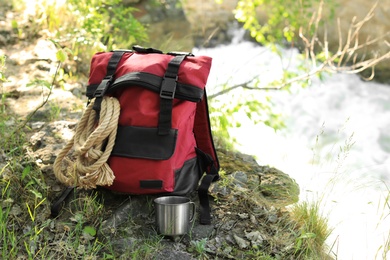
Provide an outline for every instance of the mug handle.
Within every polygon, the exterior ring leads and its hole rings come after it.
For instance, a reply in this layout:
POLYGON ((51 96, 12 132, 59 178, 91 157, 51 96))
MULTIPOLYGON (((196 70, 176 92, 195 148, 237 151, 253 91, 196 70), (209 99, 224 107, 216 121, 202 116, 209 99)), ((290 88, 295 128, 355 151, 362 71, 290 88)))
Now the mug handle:
POLYGON ((189 202, 192 206, 192 215, 189 221, 192 222, 194 219, 196 211, 196 207, 194 202, 189 202))

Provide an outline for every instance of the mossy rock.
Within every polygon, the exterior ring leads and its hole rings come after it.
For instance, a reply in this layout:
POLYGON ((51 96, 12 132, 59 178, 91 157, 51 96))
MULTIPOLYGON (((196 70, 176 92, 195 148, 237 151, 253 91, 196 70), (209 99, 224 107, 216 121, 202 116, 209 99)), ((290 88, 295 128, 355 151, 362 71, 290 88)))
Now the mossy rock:
POLYGON ((293 179, 288 175, 284 173, 277 169, 265 166, 263 168, 264 174, 262 177, 261 185, 259 187, 260 191, 263 195, 263 196, 267 198, 271 201, 278 205, 287 205, 295 203, 299 200, 299 192, 300 194, 299 186, 294 179, 293 179))
MULTIPOLYGON (((248 155, 237 152, 232 152, 220 150, 218 152, 221 170, 223 170, 226 176, 221 176, 221 182, 225 184, 234 182, 233 180, 227 181, 223 178, 235 178, 231 176, 240 171, 246 173, 248 178, 248 182, 245 187, 251 190, 251 196, 255 196, 257 200, 262 201, 262 203, 268 206, 283 207, 294 203, 299 200, 299 185, 290 176, 275 168, 258 165, 253 156, 248 155)), ((231 184, 229 189, 234 189, 231 184)))

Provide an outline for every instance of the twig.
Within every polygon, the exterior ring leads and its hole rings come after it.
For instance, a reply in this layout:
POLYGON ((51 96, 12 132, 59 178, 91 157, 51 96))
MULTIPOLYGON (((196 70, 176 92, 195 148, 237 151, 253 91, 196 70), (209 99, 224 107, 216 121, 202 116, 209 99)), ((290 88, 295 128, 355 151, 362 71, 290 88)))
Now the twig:
POLYGON ((240 83, 236 85, 231 86, 216 93, 208 96, 208 99, 212 99, 216 97, 227 93, 233 90, 242 87, 240 88, 249 89, 261 89, 259 88, 251 87, 248 85, 258 78, 258 76, 256 76, 251 79, 246 81, 247 82, 240 83))
POLYGON ((24 128, 27 124, 37 112, 39 110, 44 107, 47 103, 52 93, 57 75, 61 65, 61 62, 58 62, 55 73, 52 80, 51 86, 50 86, 48 95, 46 97, 38 107, 37 107, 30 113, 28 115, 21 125, 18 126, 16 130, 14 130, 8 138, 12 137, 13 135, 17 133, 24 128))

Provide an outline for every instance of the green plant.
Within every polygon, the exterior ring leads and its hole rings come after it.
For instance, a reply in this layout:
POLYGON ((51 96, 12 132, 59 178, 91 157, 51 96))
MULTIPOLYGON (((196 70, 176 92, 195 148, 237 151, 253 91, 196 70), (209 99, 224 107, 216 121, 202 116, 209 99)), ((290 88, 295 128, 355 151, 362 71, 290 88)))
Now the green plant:
POLYGON ((62 30, 64 24, 57 25, 56 28, 58 40, 64 44, 67 44, 73 52, 74 58, 78 63, 82 63, 88 61, 95 52, 109 50, 117 48, 129 48, 136 43, 141 44, 147 40, 146 31, 144 27, 139 21, 134 18, 132 14, 136 9, 125 5, 119 0, 111 0, 107 1, 99 0, 83 0, 79 1, 75 0, 68 1, 66 13, 70 16, 60 20, 63 23, 68 23, 69 25, 66 30, 62 30))
POLYGON ((132 239, 128 248, 123 257, 125 257, 128 259, 154 259, 157 252, 162 249, 162 245, 161 242, 163 238, 164 237, 160 236, 156 235, 156 236, 149 237, 141 240, 132 239))
MULTIPOLYGON (((308 0, 302 1, 286 0, 240 0, 237 5, 235 12, 236 19, 243 24, 243 28, 248 30, 253 38, 258 42, 265 45, 286 41, 290 43, 298 40, 298 29, 305 26, 310 23, 317 6, 320 4, 321 0, 308 0), (267 18, 262 20, 260 16, 266 16, 267 18)), ((334 1, 328 1, 326 6, 330 9, 329 16, 333 13, 335 6, 334 1)), ((315 28, 309 28, 312 34, 315 28)))
POLYGON ((63 227, 64 233, 62 237, 59 241, 61 248, 60 252, 55 252, 58 258, 70 257, 71 258, 94 258, 104 253, 105 257, 104 259, 110 259, 109 255, 111 255, 112 250, 110 244, 101 240, 98 236, 97 231, 102 220, 103 214, 104 214, 103 205, 99 199, 97 192, 90 193, 81 193, 76 196, 70 201, 68 206, 70 215, 69 218, 70 222, 62 222, 59 224, 63 227))
POLYGON ((325 242, 332 230, 328 227, 328 221, 326 217, 322 216, 319 203, 303 202, 293 205, 291 215, 296 223, 299 230, 299 233, 295 243, 295 254, 298 259, 323 259, 326 255, 327 250, 325 242))
POLYGON ((220 169, 219 173, 220 179, 218 182, 218 185, 222 187, 230 187, 234 180, 231 176, 232 175, 228 175, 224 169, 220 169))
POLYGON ((195 241, 193 240, 191 241, 190 246, 188 250, 189 252, 193 252, 197 255, 198 259, 207 259, 206 246, 208 239, 206 238, 202 238, 204 239, 196 240, 195 241))
MULTIPOLYGON (((28 164, 22 166, 20 162, 24 156, 21 152, 8 151, 7 155, 11 158, 1 170, 0 175, 1 206, 0 215, 0 251, 12 259, 21 254, 28 256, 32 259, 39 255, 44 256, 44 247, 45 241, 43 233, 51 222, 45 216, 44 212, 48 209, 47 194, 47 189, 43 176, 38 168, 28 164)), ((24 149, 20 147, 16 150, 22 151, 24 149)), ((11 145, 16 145, 19 143, 12 143, 11 145)))
POLYGON ((10 257, 15 257, 18 253, 18 248, 17 241, 18 239, 15 233, 15 224, 12 217, 10 217, 10 212, 13 205, 13 201, 11 197, 11 193, 9 188, 11 184, 11 180, 6 180, 3 176, 6 170, 10 166, 7 164, 1 169, 0 176, 2 177, 0 180, 1 200, 0 211, 0 250, 2 255, 6 255, 10 257))
MULTIPOLYGON (((33 3, 29 3, 29 8, 35 10, 26 34, 36 36, 40 30, 47 30, 48 35, 63 47, 69 48, 72 53, 72 61, 76 63, 78 72, 87 73, 85 69, 92 55, 97 52, 101 51, 105 51, 117 48, 125 49, 136 43, 141 44, 147 42, 148 39, 144 25, 139 22, 133 15, 137 9, 124 4, 122 0, 77 0, 61 1, 37 0, 33 3)), ((17 4, 19 9, 27 8, 27 0, 14 0, 17 4)), ((24 25, 15 22, 15 28, 19 28, 24 25)))
POLYGON ((225 94, 231 95, 233 102, 225 102, 218 99, 218 96, 226 93, 219 93, 218 95, 210 97, 210 119, 214 134, 217 139, 227 140, 231 141, 225 143, 226 149, 232 149, 236 141, 229 133, 231 128, 240 127, 243 121, 249 120, 255 124, 262 123, 275 129, 280 129, 284 127, 284 124, 282 115, 273 110, 273 106, 272 101, 269 96, 265 95, 262 98, 256 97, 250 93, 250 90, 246 90, 242 91, 234 91, 225 94))
POLYGON ((59 118, 61 110, 61 108, 58 104, 52 103, 50 103, 49 106, 49 112, 47 116, 49 121, 53 121, 59 118))
POLYGON ((7 80, 5 75, 6 67, 5 68, 6 56, 4 55, 0 55, 0 77, 1 95, 1 105, 0 112, 3 113, 5 112, 5 103, 6 95, 3 88, 3 82, 5 82, 7 80))
POLYGON ((2 82, 6 81, 5 72, 6 68, 5 66, 6 56, 4 55, 0 55, 0 82, 2 82))

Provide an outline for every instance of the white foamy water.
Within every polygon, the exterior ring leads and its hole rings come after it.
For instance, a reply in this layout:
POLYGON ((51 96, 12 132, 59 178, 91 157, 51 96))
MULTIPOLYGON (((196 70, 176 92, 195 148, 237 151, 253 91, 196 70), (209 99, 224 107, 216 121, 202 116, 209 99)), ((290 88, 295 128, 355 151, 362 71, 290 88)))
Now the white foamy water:
MULTIPOLYGON (((231 129, 230 133, 238 139, 240 151, 256 156, 259 164, 273 166, 280 169, 296 179, 301 189, 300 201, 320 201, 324 216, 329 217, 329 223, 334 229, 328 241, 338 259, 386 259, 382 251, 390 230, 390 207, 384 203, 389 192, 390 182, 390 86, 360 80, 356 75, 336 74, 327 76, 323 82, 314 78, 311 88, 293 90, 291 94, 284 91, 244 91, 239 89, 218 99, 222 103, 228 104, 236 102, 241 96, 250 95, 261 101, 266 95, 271 97, 275 105, 273 109, 285 115, 286 128, 276 133, 268 127, 260 124, 256 125, 246 118, 244 111, 238 111, 234 118, 241 123, 241 127, 231 129)), ((209 95, 218 92, 217 86, 228 81, 231 86, 245 81, 256 75, 260 75, 260 82, 265 85, 280 76, 284 67, 296 68, 300 61, 296 59, 297 50, 281 50, 282 58, 266 49, 247 42, 242 42, 215 48, 192 50, 197 55, 207 55, 213 57, 213 66, 208 83, 209 95)))

